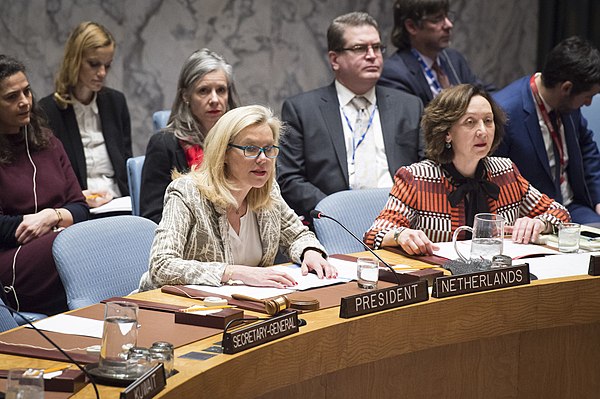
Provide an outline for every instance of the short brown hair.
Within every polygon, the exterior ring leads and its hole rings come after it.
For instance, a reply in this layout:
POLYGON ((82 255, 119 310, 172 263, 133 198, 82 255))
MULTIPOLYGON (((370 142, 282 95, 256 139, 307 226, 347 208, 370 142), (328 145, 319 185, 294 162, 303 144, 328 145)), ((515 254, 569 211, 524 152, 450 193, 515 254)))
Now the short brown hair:
POLYGON ((337 17, 333 20, 328 29, 327 33, 328 51, 338 51, 347 45, 344 41, 344 33, 347 27, 357 27, 367 25, 373 26, 378 32, 380 35, 378 24, 372 16, 364 12, 352 12, 337 17))
POLYGON ((499 105, 495 102, 487 91, 481 87, 469 84, 462 84, 444 90, 428 104, 424 111, 421 121, 421 127, 425 141, 425 153, 426 157, 442 164, 449 163, 453 160, 454 150, 445 146, 445 137, 452 126, 465 114, 471 100, 474 96, 481 96, 489 102, 494 116, 495 134, 489 153, 493 153, 503 138, 506 115, 499 105))

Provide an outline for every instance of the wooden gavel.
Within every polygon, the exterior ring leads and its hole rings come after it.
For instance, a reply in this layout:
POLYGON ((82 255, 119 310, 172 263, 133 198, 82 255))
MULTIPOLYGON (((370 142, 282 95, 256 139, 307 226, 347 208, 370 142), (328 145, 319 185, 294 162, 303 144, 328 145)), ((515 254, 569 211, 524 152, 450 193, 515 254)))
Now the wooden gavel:
POLYGON ((237 300, 243 300, 260 303, 263 303, 265 307, 265 311, 271 316, 275 315, 281 311, 290 307, 290 302, 287 297, 283 295, 272 298, 271 299, 263 300, 240 294, 232 294, 231 297, 237 300))

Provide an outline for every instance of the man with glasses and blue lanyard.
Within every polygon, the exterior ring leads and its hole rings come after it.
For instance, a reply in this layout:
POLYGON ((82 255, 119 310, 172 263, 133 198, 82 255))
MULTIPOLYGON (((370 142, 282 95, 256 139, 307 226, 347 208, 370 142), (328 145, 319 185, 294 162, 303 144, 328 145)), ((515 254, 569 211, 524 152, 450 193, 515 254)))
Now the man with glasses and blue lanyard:
POLYGON ((283 103, 282 118, 287 124, 287 130, 282 140, 278 163, 278 180, 284 200, 299 214, 309 221, 309 213, 321 199, 332 193, 344 190, 393 186, 393 175, 399 167, 416 162, 422 157, 422 140, 420 136, 419 122, 422 111, 421 101, 414 96, 376 85, 381 73, 385 48, 381 42, 377 22, 368 14, 361 12, 353 12, 334 19, 327 32, 329 60, 336 80, 330 85, 289 98, 283 103))
POLYGON ((427 105, 441 90, 447 87, 463 83, 467 83, 484 86, 489 92, 497 89, 492 85, 484 85, 471 70, 464 56, 456 50, 449 47, 454 18, 454 14, 449 11, 449 0, 397 0, 394 6, 394 27, 392 33, 392 42, 399 50, 385 61, 381 78, 379 84, 389 87, 396 88, 417 96, 427 105))

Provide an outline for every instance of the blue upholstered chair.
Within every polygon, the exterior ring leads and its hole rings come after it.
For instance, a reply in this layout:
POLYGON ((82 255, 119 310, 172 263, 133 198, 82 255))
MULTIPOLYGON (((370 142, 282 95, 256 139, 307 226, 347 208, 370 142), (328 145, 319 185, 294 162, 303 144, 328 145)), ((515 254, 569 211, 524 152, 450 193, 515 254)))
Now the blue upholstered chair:
POLYGON ((136 216, 140 216, 140 194, 142 171, 143 166, 145 159, 145 155, 134 157, 128 159, 126 165, 127 168, 128 184, 132 206, 132 215, 136 216))
POLYGON ((91 220, 75 224, 61 232, 55 239, 52 250, 58 272, 65 288, 69 310, 94 304, 111 297, 127 295, 138 288, 140 278, 148 268, 149 254, 157 225, 152 221, 143 217, 125 215, 91 220))
POLYGON ((171 111, 169 110, 164 110, 160 111, 154 112, 153 117, 153 123, 154 131, 156 132, 166 127, 171 111))
POLYGON ((600 95, 595 95, 590 106, 584 106, 581 108, 581 112, 588 122, 588 128, 594 132, 594 139, 600 148, 600 95))
MULTIPOLYGON (((390 188, 354 190, 343 191, 331 194, 319 202, 315 208, 321 212, 338 220, 357 236, 362 239, 364 234, 372 224, 386 203, 389 195, 390 188)), ((364 251, 364 247, 346 232, 334 221, 326 219, 314 219, 314 226, 317 237, 324 246, 329 254, 348 253, 364 251)))
MULTIPOLYGON (((0 332, 2 332, 18 327, 19 324, 17 323, 16 318, 14 318, 10 311, 5 308, 0 307, 0 332)), ((0 300, 0 304, 5 305, 4 301, 0 300)))

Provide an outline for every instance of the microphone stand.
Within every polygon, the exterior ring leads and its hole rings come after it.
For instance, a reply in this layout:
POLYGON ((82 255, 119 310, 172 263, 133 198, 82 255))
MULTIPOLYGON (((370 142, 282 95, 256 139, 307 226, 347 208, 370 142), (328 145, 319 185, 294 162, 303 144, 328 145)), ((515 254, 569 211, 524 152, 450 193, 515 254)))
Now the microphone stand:
POLYGON ((330 216, 326 215, 321 212, 317 210, 312 210, 309 215, 314 219, 319 219, 324 218, 329 219, 335 222, 340 226, 356 240, 369 252, 374 256, 385 266, 391 271, 398 285, 401 285, 400 281, 395 270, 369 247, 360 239, 352 232, 340 222, 336 219, 330 216))

